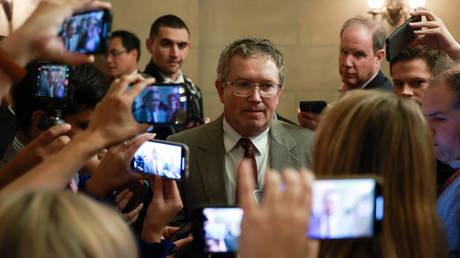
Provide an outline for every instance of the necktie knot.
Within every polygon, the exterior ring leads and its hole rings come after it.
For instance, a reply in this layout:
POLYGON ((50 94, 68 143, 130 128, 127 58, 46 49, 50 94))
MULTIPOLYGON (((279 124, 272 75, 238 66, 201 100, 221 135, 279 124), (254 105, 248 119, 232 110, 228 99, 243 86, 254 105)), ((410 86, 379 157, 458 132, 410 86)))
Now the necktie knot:
POLYGON ((242 146, 245 151, 245 157, 250 158, 254 157, 254 146, 250 139, 246 138, 242 138, 239 140, 239 144, 242 146))

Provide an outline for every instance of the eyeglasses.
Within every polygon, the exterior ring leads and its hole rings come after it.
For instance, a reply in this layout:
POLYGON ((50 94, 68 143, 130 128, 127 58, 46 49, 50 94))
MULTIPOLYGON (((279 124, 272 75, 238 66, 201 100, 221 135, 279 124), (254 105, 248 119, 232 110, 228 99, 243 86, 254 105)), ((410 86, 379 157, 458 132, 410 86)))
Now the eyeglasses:
POLYGON ((280 88, 283 84, 271 83, 261 83, 263 84, 256 83, 252 83, 241 81, 243 82, 224 82, 224 84, 232 86, 232 90, 234 95, 240 97, 249 97, 253 92, 253 88, 257 87, 259 89, 259 93, 261 97, 265 97, 270 98, 274 97, 278 93, 280 88))
POLYGON ((126 50, 116 51, 118 50, 110 50, 112 51, 108 51, 105 55, 105 57, 109 57, 110 56, 115 58, 119 56, 124 53, 128 53, 127 52, 126 50))

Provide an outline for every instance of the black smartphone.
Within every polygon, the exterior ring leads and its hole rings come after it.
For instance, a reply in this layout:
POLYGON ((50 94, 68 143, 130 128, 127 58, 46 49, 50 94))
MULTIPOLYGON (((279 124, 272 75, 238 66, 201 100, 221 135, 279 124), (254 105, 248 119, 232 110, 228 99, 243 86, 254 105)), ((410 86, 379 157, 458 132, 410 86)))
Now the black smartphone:
POLYGON ((140 172, 145 174, 156 175, 175 180, 182 180, 188 176, 188 171, 189 151, 187 146, 181 143, 157 140, 150 140, 141 145, 134 155, 131 165, 132 170, 136 172, 140 172))
POLYGON ((119 193, 125 189, 129 189, 133 194, 133 197, 129 200, 127 204, 122 211, 122 213, 126 213, 130 212, 136 208, 137 208, 137 206, 143 202, 147 194, 147 193, 150 188, 150 183, 148 180, 144 179, 139 179, 141 180, 135 180, 121 186, 116 189, 117 193, 119 193))
POLYGON ((74 52, 90 54, 97 53, 105 53, 109 42, 113 15, 111 11, 107 9, 102 10, 98 10, 82 13, 75 14, 64 21, 58 30, 58 35, 63 41, 66 48, 67 49, 74 52))
POLYGON ((70 66, 59 64, 41 63, 36 65, 35 72, 35 97, 43 100, 49 102, 66 102, 72 99, 72 90, 69 84, 70 79, 71 75, 71 70, 70 66))
POLYGON ((412 16, 398 28, 387 38, 385 43, 386 45, 386 57, 387 61, 391 61, 404 49, 408 46, 410 42, 414 40, 416 36, 413 32, 418 29, 409 26, 409 23, 417 22, 421 22, 421 16, 412 16))
POLYGON ((243 214, 243 209, 236 207, 200 207, 195 210, 195 213, 193 224, 193 234, 195 247, 203 253, 225 253, 236 252, 239 248, 239 238, 241 231, 240 225, 243 214))
MULTIPOLYGON (((358 177, 354 178, 332 178, 315 180, 312 187, 313 195, 312 212, 308 229, 307 236, 312 239, 339 239, 362 238, 370 238, 381 232, 381 225, 383 218, 383 200, 381 179, 377 177, 358 177)), ((243 211, 237 207, 200 207, 195 210, 193 226, 194 238, 198 248, 205 253, 234 252, 238 250, 238 241, 243 211)), ((259 204, 262 200, 263 193, 260 191, 253 193, 259 204)))
POLYGON ((184 84, 153 84, 146 87, 134 100, 132 108, 134 118, 139 122, 152 124, 156 126, 182 126, 188 124, 188 102, 190 94, 184 84))
POLYGON ((327 104, 327 102, 322 100, 320 101, 302 101, 299 103, 299 107, 301 111, 314 113, 319 114, 326 108, 327 104))

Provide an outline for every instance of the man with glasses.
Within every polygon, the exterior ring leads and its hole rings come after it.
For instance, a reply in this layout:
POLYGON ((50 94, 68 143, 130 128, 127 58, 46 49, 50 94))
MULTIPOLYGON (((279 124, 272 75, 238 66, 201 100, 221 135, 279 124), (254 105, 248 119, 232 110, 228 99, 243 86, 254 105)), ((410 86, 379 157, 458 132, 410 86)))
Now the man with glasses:
POLYGON ((113 79, 118 78, 124 75, 134 74, 138 73, 138 63, 140 56, 140 41, 136 35, 130 32, 121 30, 113 32, 111 38, 107 52, 105 56, 105 60, 107 67, 107 74, 109 78, 113 79))
MULTIPOLYGON (((145 69, 144 73, 155 78, 158 83, 183 83, 191 95, 188 105, 189 123, 185 128, 190 128, 198 125, 204 122, 203 114, 202 95, 201 90, 187 77, 182 73, 181 68, 183 61, 187 58, 190 48, 190 31, 184 22, 178 17, 174 15, 165 15, 155 20, 151 26, 149 38, 146 41, 146 46, 151 55, 151 60, 145 69)), ((157 128, 153 131, 157 134, 157 139, 164 139, 178 130, 175 129, 185 129, 172 126, 169 128, 157 128)))
POLYGON ((224 49, 220 56, 215 84, 220 100, 224 105, 223 115, 213 122, 168 137, 169 140, 183 142, 189 146, 191 156, 189 178, 179 182, 184 208, 175 220, 178 224, 191 219, 193 207, 197 204, 216 204, 233 205, 238 203, 236 193, 237 169, 241 160, 246 157, 251 160, 253 168, 252 178, 259 189, 263 189, 265 169, 272 168, 279 170, 287 166, 297 168, 306 167, 311 169, 312 159, 310 148, 313 141, 313 132, 303 128, 274 119, 274 113, 284 86, 283 61, 282 53, 269 41, 265 39, 245 38, 233 42, 224 49))

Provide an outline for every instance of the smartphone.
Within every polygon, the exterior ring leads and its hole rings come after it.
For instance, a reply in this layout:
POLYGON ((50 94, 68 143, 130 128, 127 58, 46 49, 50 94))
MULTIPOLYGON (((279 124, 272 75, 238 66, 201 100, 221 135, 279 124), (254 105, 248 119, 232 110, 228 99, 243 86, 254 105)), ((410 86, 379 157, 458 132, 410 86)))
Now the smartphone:
POLYGON ((74 52, 90 54, 97 53, 105 53, 109 42, 113 15, 110 10, 105 9, 103 10, 98 10, 82 13, 75 14, 64 21, 58 30, 58 35, 63 41, 66 48, 67 49, 74 52))
POLYGON ((320 101, 302 101, 299 103, 299 107, 301 111, 314 113, 319 114, 326 108, 327 104, 327 102, 322 100, 320 101))
POLYGON ((190 95, 184 84, 153 84, 146 87, 134 100, 132 108, 134 118, 139 122, 152 124, 156 126, 182 126, 188 124, 188 101, 190 95))
MULTIPOLYGON (((383 200, 381 180, 377 177, 359 177, 351 178, 318 179, 314 181, 312 188, 313 193, 312 212, 310 219, 307 235, 310 239, 339 239, 362 238, 370 238, 381 232, 381 225, 383 218, 383 200)), ((237 207, 199 207, 195 212, 193 226, 194 238, 199 249, 206 253, 233 252, 238 250, 238 241, 243 211, 237 207)), ((263 195, 260 191, 254 194, 260 204, 263 195)))
POLYGON ((409 27, 409 23, 417 22, 421 22, 421 16, 412 16, 403 24, 398 28, 387 38, 385 43, 386 45, 386 57, 387 61, 391 61, 404 49, 408 46, 410 42, 414 40, 417 36, 413 33, 415 29, 416 30, 420 30, 417 28, 409 27))
POLYGON ((68 65, 56 64, 45 64, 41 63, 36 66, 35 71, 36 76, 35 83, 36 90, 35 91, 35 97, 49 102, 65 102, 71 100, 72 96, 72 90, 69 85, 69 81, 71 76, 71 70, 68 65))
POLYGON ((141 145, 134 155, 131 165, 133 171, 151 175, 156 175, 175 180, 182 180, 188 176, 188 171, 189 151, 187 146, 181 143, 158 140, 150 140, 141 145))
POLYGON ((241 232, 241 228, 240 226, 243 214, 243 209, 236 207, 200 207, 195 211, 196 215, 194 216, 193 227, 194 242, 197 249, 204 253, 229 253, 238 251, 239 247, 239 237, 241 232))

